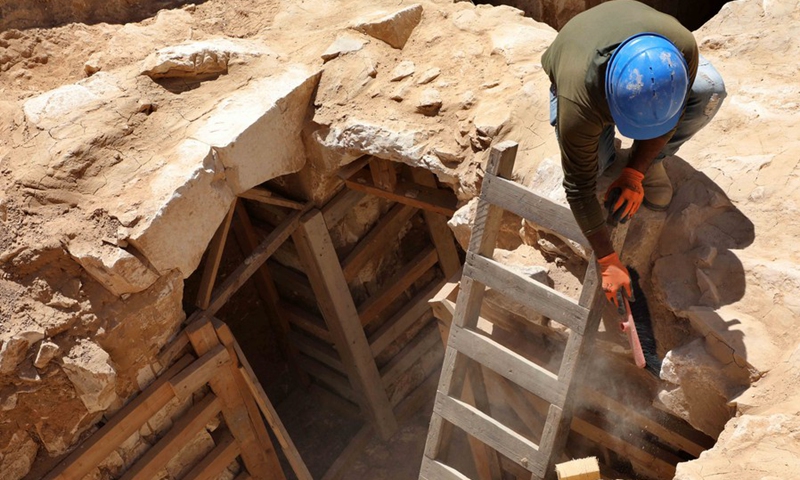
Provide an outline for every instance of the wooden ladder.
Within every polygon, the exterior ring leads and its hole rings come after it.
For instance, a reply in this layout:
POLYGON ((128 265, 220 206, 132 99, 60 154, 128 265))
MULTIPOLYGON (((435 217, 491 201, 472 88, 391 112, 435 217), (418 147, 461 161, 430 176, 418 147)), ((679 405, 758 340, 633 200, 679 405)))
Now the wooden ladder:
POLYGON ((531 479, 553 478, 555 460, 565 446, 572 418, 571 397, 576 395, 576 382, 579 359, 587 352, 588 338, 597 331, 605 300, 600 288, 594 255, 590 258, 579 302, 492 259, 504 209, 588 248, 588 243, 575 222, 570 210, 541 197, 529 189, 510 180, 518 144, 506 140, 492 149, 482 187, 456 305, 421 468, 420 480, 469 480, 467 476, 440 460, 442 448, 448 444, 452 428, 456 426, 485 445, 494 455, 494 465, 488 468, 478 468, 480 477, 494 480, 502 476, 497 452, 531 473, 531 479), (477 331, 477 326, 485 291, 487 287, 535 310, 546 317, 569 328, 570 333, 557 375, 477 331), (480 366, 490 369, 550 403, 539 446, 488 414, 486 393, 480 366), (472 390, 464 395, 467 401, 460 399, 466 384, 472 390))

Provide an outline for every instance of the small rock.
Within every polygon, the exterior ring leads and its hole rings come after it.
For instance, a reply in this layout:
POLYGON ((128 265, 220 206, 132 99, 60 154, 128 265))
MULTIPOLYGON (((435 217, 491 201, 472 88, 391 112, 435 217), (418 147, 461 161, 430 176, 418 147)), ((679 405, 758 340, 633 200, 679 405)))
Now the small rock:
POLYGON ((98 52, 91 55, 84 65, 84 71, 87 77, 93 75, 102 69, 102 63, 104 63, 103 53, 98 52))
POLYGON ((460 104, 461 108, 465 110, 469 109, 474 106, 476 102, 476 98, 473 91, 469 90, 461 94, 460 100, 460 104))
POLYGON ((438 90, 432 88, 428 88, 423 91, 416 108, 417 112, 421 113, 427 116, 436 116, 442 107, 442 99, 438 90))
POLYGON ((708 268, 712 267, 713 264, 718 252, 716 248, 712 246, 704 245, 694 250, 695 256, 695 265, 701 267, 708 268))
POLYGON ((362 49, 366 43, 363 39, 348 35, 344 35, 339 37, 322 53, 321 58, 326 62, 341 55, 358 51, 362 49))
POLYGON ((18 378, 24 382, 33 383, 37 383, 41 382, 41 378, 36 368, 29 362, 24 362, 20 367, 18 371, 18 378))
POLYGON ((464 154, 460 152, 456 152, 439 148, 434 148, 433 152, 442 162, 451 163, 459 163, 463 162, 465 158, 464 154))
POLYGON ((36 357, 34 362, 34 366, 39 369, 44 369, 49 363, 60 351, 60 347, 56 344, 52 342, 48 341, 44 341, 40 346, 36 357))
POLYGON ((403 48, 414 29, 419 23, 421 19, 423 8, 417 3, 406 8, 385 16, 372 20, 368 20, 355 24, 352 28, 380 40, 385 42, 394 48, 400 49, 403 48))
POLYGON ((414 74, 415 70, 415 64, 411 61, 402 61, 393 69, 390 75, 390 81, 394 82, 399 81, 410 76, 414 74))
POLYGON ((104 411, 118 398, 115 390, 116 382, 116 369, 111 365, 108 353, 95 343, 88 340, 82 340, 71 349, 67 356, 63 357, 63 369, 74 386, 78 395, 90 413, 104 411))
POLYGON ((18 396, 15 392, 5 397, 0 397, 0 411, 9 411, 14 409, 17 405, 18 400, 18 396))
POLYGON ((439 68, 434 67, 427 70, 423 73, 421 75, 417 82, 419 85, 423 85, 429 83, 438 77, 441 73, 439 68))
POLYGON ((410 83, 404 83, 397 86, 394 91, 390 94, 389 98, 395 101, 400 102, 404 100, 407 95, 410 85, 410 83))
POLYGON ((717 287, 709 277, 702 269, 698 268, 696 271, 697 279, 697 283, 701 293, 701 296, 699 300, 700 305, 716 308, 720 306, 721 298, 717 287))
POLYGON ((2 348, 0 348, 0 374, 9 374, 15 371, 20 363, 24 358, 30 343, 27 339, 19 336, 16 336, 4 342, 2 348))

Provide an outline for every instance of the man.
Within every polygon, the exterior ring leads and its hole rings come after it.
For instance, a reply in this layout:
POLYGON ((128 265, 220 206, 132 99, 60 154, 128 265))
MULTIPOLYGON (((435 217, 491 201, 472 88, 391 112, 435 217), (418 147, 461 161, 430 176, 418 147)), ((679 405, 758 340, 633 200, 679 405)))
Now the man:
POLYGON ((654 210, 666 210, 672 198, 672 187, 661 162, 665 157, 676 153, 678 148, 712 119, 725 96, 724 84, 715 69, 699 55, 694 36, 674 18, 633 0, 614 0, 599 5, 576 16, 565 25, 542 58, 542 64, 551 81, 551 122, 555 127, 561 150, 566 195, 576 220, 592 247, 601 269, 603 287, 608 299, 616 305, 622 291, 630 297, 630 275, 613 249, 596 191, 597 178, 615 161, 614 136, 616 126, 622 135, 634 140, 629 159, 620 176, 611 184, 604 197, 608 214, 618 221, 627 222, 642 204, 654 210))

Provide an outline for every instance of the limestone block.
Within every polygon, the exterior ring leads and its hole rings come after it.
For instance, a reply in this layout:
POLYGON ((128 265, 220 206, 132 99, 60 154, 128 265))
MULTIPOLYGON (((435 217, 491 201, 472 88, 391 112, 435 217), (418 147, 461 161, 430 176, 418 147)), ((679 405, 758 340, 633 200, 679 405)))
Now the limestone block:
POLYGON ((37 368, 41 369, 45 368, 50 361, 61 351, 61 347, 54 343, 49 341, 47 342, 43 342, 39 347, 39 351, 36 355, 36 360, 33 361, 33 365, 37 368))
POLYGON ((270 179, 298 171, 303 166, 305 159, 300 135, 314 89, 319 81, 320 73, 303 65, 293 64, 272 76, 253 81, 220 102, 217 107, 190 129, 187 135, 211 146, 214 153, 224 165, 226 180, 233 193, 237 195, 270 179))
POLYGON ((110 360, 108 353, 95 343, 89 340, 81 340, 62 359, 63 369, 72 383, 79 397, 90 413, 105 411, 118 398, 115 389, 116 383, 116 371, 110 360))
POLYGON ((472 199, 467 203, 459 208, 448 221, 448 225, 452 231, 456 240, 464 250, 468 250, 469 241, 471 234, 472 224, 479 199, 477 197, 472 199))
POLYGON ((317 141, 325 148, 348 154, 355 154, 353 158, 365 154, 373 155, 388 160, 405 163, 414 166, 419 166, 423 156, 424 142, 428 135, 424 132, 413 129, 413 125, 407 123, 386 125, 351 117, 345 121, 315 135, 317 141))
POLYGON ((414 62, 408 60, 404 60, 397 64, 390 74, 389 78, 391 82, 396 82, 408 77, 414 74, 415 70, 415 66, 414 62))
POLYGON ((18 480, 23 478, 30 470, 36 458, 39 446, 24 430, 18 430, 12 435, 8 444, 0 448, 0 478, 7 480, 18 480))
POLYGON ((352 35, 344 34, 336 38, 336 40, 322 53, 321 57, 324 61, 328 61, 342 55, 359 51, 364 47, 367 42, 363 39, 352 35))
POLYGON ((391 46, 398 49, 402 49, 415 28, 419 23, 421 19, 423 10, 422 6, 418 4, 414 4, 401 10, 389 14, 381 13, 376 14, 372 18, 358 21, 352 28, 385 42, 391 46))
POLYGON ((25 357, 27 351, 30 343, 26 338, 19 336, 15 336, 5 341, 0 349, 0 374, 9 374, 14 372, 25 357))
POLYGON ((227 73, 229 61, 235 56, 259 56, 267 52, 264 47, 255 43, 235 42, 225 39, 206 40, 164 48, 153 53, 144 60, 142 66, 142 74, 154 79, 174 77, 187 77, 227 73))
POLYGON ((441 73, 441 69, 434 67, 427 70, 420 75, 417 83, 421 85, 427 84, 438 78, 441 73))
POLYGON ((150 269, 138 258, 122 248, 102 243, 91 243, 87 241, 78 241, 69 243, 67 248, 70 254, 89 274, 113 294, 119 296, 126 294, 139 292, 146 289, 157 280, 158 274, 150 269))
POLYGON ((135 248, 163 275, 176 268, 186 278, 196 269, 211 239, 234 199, 234 194, 220 176, 224 169, 206 143, 186 138, 174 150, 161 153, 164 164, 157 177, 150 180, 147 188, 149 196, 143 199, 139 190, 131 191, 132 198, 128 201, 126 195, 119 200, 120 210, 115 215, 119 218, 126 218, 128 212, 135 216, 130 228, 123 227, 120 233, 135 248))
POLYGON ((697 339, 667 353, 662 364, 661 379, 672 384, 662 388, 658 393, 659 406, 685 420, 698 429, 713 437, 717 437, 733 414, 733 410, 728 405, 728 401, 738 386, 730 384, 727 379, 720 374, 724 366, 706 350, 704 339, 697 339))
POLYGON ((442 107, 443 101, 440 93, 437 89, 431 88, 426 88, 421 94, 417 103, 416 108, 417 112, 421 113, 427 116, 433 116, 437 115, 442 107))

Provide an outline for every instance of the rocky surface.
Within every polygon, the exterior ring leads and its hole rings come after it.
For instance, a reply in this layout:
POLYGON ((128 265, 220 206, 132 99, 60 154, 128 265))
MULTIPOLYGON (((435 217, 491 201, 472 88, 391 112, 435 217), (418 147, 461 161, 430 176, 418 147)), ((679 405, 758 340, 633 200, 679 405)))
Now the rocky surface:
MULTIPOLYGON (((295 3, 208 0, 127 24, 73 24, 49 29, 7 30, 0 33, 0 339, 0 478, 22 478, 36 462, 66 452, 87 430, 163 371, 155 356, 182 323, 183 280, 196 269, 208 243, 235 195, 265 181, 296 172, 287 183, 298 197, 322 203, 336 191, 335 170, 365 153, 430 170, 455 191, 463 205, 451 223, 461 244, 468 240, 471 213, 490 145, 506 139, 520 142, 515 178, 563 204, 557 145, 548 122, 547 79, 538 60, 556 32, 508 7, 474 6, 467 2, 378 2, 366 1, 295 3)), ((702 52, 723 73, 729 94, 718 117, 666 165, 677 194, 667 213, 642 212, 632 224, 627 256, 645 278, 663 354, 669 353, 657 403, 720 439, 716 448, 678 468, 677 478, 792 478, 794 463, 768 461, 779 452, 797 452, 798 374, 800 255, 797 250, 798 112, 797 62, 800 15, 796 1, 733 1, 696 34, 702 52)), ((558 287, 575 288, 563 259, 586 254, 579 248, 508 216, 500 241, 510 258, 532 272, 534 263, 546 268, 558 287)), ((171 405, 108 460, 104 472, 118 472, 131 464, 167 424, 169 416, 189 405, 171 405)), ((44 16, 40 7, 28 6, 30 23, 3 14, 4 21, 30 27, 44 16)), ((199 435, 186 458, 204 454, 211 439, 199 435)), ((166 477, 181 476, 183 465, 170 465, 166 477)), ((52 14, 48 26, 64 21, 52 14)), ((77 3, 61 11, 66 19, 77 3)))

